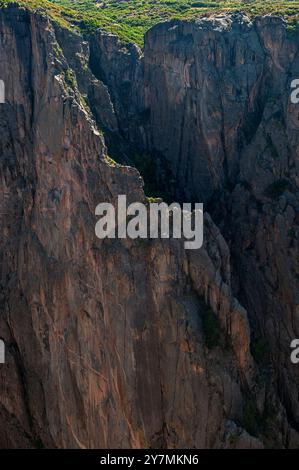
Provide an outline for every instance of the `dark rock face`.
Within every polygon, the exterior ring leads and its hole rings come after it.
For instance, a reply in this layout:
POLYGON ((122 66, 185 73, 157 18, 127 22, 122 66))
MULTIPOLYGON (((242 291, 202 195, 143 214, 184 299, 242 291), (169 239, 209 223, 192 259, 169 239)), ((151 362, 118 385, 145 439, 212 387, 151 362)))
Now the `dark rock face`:
POLYGON ((0 197, 1 226, 0 249, 0 335, 6 343, 6 365, 0 365, 0 447, 79 447, 86 448, 167 447, 228 447, 299 446, 298 372, 289 360, 289 339, 298 336, 298 208, 296 157, 298 150, 297 111, 289 104, 288 83, 297 69, 297 38, 288 39, 282 20, 262 18, 251 24, 244 16, 192 24, 174 23, 159 25, 147 34, 144 55, 136 47, 123 45, 115 37, 100 33, 84 40, 79 36, 62 30, 42 16, 13 7, 0 11, 0 76, 8 85, 0 120, 0 197), (141 178, 134 168, 108 164, 106 143, 96 124, 106 132, 108 150, 118 148, 127 160, 131 150, 151 153, 161 185, 165 183, 163 168, 171 168, 170 188, 179 199, 205 201, 221 230, 206 212, 203 249, 192 252, 185 251, 180 241, 97 240, 94 233, 96 204, 103 201, 115 202, 118 194, 127 194, 130 201, 145 201, 141 178), (250 352, 250 335, 264 336, 270 352, 263 363, 255 363, 250 352), (217 319, 217 334, 207 328, 207 319, 217 319), (280 180, 278 197, 273 182, 280 180), (271 105, 270 96, 277 98, 271 105))
MULTIPOLYGON (((251 22, 246 16, 239 14, 201 20, 195 23, 173 22, 158 25, 146 34, 144 54, 139 63, 132 67, 132 53, 128 53, 127 67, 131 68, 132 89, 137 95, 131 100, 136 110, 134 117, 122 115, 121 96, 108 76, 101 75, 109 89, 111 82, 111 94, 125 126, 123 134, 127 140, 135 142, 137 148, 150 155, 155 163, 156 179, 162 187, 166 187, 173 198, 180 200, 204 201, 230 247, 232 262, 232 276, 234 293, 247 309, 252 327, 253 346, 264 343, 263 356, 259 358, 268 384, 273 380, 275 389, 287 412, 289 421, 298 431, 298 395, 299 383, 298 369, 291 364, 289 357, 290 340, 299 335, 298 292, 298 212, 299 208, 298 185, 298 146, 299 130, 298 107, 290 102, 291 81, 299 75, 298 33, 290 33, 283 20, 275 17, 259 17, 251 22)), ((122 69, 114 68, 113 75, 121 85, 122 69)), ((103 61, 98 53, 97 64, 103 61)), ((93 46, 91 52, 97 52, 93 46)))

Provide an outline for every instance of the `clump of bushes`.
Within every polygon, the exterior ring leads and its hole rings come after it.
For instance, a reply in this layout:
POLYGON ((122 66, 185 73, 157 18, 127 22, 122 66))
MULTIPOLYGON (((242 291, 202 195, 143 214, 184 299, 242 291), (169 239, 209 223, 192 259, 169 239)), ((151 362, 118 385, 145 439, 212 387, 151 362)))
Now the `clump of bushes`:
POLYGON ((243 423, 244 427, 249 434, 257 437, 260 426, 260 415, 257 408, 255 401, 251 398, 248 398, 245 402, 243 410, 243 423))
POLYGON ((218 346, 220 341, 220 327, 218 319, 214 313, 211 308, 206 308, 203 314, 202 319, 202 324, 205 340, 206 345, 210 350, 218 346))
POLYGON ((69 68, 64 72, 64 75, 66 84, 72 88, 74 90, 75 90, 77 86, 77 82, 75 74, 73 70, 69 68))
POLYGON ((251 353, 254 359, 258 364, 263 365, 267 363, 267 362, 269 351, 268 345, 265 340, 264 340, 260 338, 251 341, 251 353))
POLYGON ((286 190, 290 188, 290 184, 288 180, 282 179, 280 179, 269 185, 264 192, 265 196, 266 196, 274 200, 279 198, 286 190))

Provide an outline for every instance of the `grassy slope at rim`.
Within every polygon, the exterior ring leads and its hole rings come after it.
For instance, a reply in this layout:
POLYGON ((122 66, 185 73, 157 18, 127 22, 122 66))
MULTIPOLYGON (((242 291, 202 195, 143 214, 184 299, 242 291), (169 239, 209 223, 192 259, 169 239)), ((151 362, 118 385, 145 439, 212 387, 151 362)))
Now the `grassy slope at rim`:
POLYGON ((278 14, 284 16, 292 26, 299 18, 299 0, 223 0, 212 0, 207 2, 192 0, 17 0, 13 2, 9 0, 0 0, 0 6, 4 6, 10 3, 16 3, 34 9, 44 8, 51 17, 66 27, 89 29, 101 27, 108 31, 116 33, 122 40, 134 42, 142 47, 144 34, 149 28, 158 23, 172 18, 183 19, 190 19, 221 12, 243 11, 251 16, 259 14, 278 14))

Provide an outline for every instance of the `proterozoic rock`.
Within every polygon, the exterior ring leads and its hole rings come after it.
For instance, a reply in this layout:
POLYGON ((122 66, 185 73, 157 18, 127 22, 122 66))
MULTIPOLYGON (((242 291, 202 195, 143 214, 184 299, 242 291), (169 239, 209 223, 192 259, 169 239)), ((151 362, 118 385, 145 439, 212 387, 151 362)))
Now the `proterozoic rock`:
MULTIPOLYGON (((157 25, 146 34, 144 52, 139 62, 132 67, 132 52, 128 51, 126 68, 136 77, 131 86, 135 114, 123 116, 122 96, 115 84, 115 76, 122 87, 122 68, 112 61, 114 81, 103 73, 105 62, 102 57, 108 57, 113 47, 115 57, 123 53, 115 39, 109 42, 110 52, 99 54, 95 44, 101 44, 101 49, 108 50, 105 40, 92 37, 91 44, 93 71, 104 80, 113 99, 120 124, 125 123, 122 133, 140 151, 150 155, 158 187, 165 186, 171 197, 180 200, 204 201, 230 247, 233 292, 248 312, 252 328, 253 349, 258 350, 261 374, 266 377, 267 391, 273 401, 272 384, 286 411, 291 425, 299 431, 298 408, 299 371, 290 361, 290 341, 299 335, 298 304, 299 254, 298 245, 299 223, 298 164, 299 134, 298 105, 291 102, 291 82, 299 76, 299 30, 291 31, 282 18, 270 16, 260 17, 251 20, 242 13, 189 22, 172 21, 157 25)), ((293 438, 291 433, 285 445, 293 445, 293 438)), ((269 410, 271 422, 275 413, 269 410)), ((279 408, 276 402, 272 409, 279 408)))
MULTIPOLYGON (((279 22, 272 37, 267 21, 260 18, 254 26, 246 20, 226 18, 214 23, 160 25, 147 34, 144 57, 135 45, 125 47, 112 36, 101 34, 83 40, 80 36, 61 29, 42 16, 13 6, 0 11, 0 76, 8 85, 0 119, 0 205, 1 225, 0 250, 0 335, 6 343, 6 364, 0 366, 0 447, 72 447, 87 448, 166 447, 170 448, 263 447, 263 442, 288 447, 298 446, 296 390, 296 377, 285 355, 285 331, 291 335, 297 331, 293 310, 297 293, 293 269, 298 259, 295 237, 287 238, 297 219, 294 158, 298 133, 295 128, 286 138, 294 153, 278 159, 272 173, 281 177, 288 168, 290 186, 278 204, 263 195, 261 171, 247 145, 257 149, 268 141, 258 137, 273 118, 269 104, 260 111, 255 97, 263 97, 268 67, 285 67, 279 52, 266 53, 265 44, 272 52, 277 41, 283 48, 283 26, 279 22), (157 155, 160 165, 168 161, 177 182, 178 197, 203 197, 218 220, 221 232, 206 212, 203 249, 187 252, 180 240, 98 240, 94 234, 96 204, 103 201, 116 201, 118 194, 127 194, 130 201, 145 201, 141 178, 135 169, 107 163, 107 150, 100 127, 105 130, 110 145, 114 137, 122 150, 131 146, 157 155), (262 324, 274 355, 273 341, 278 341, 278 364, 271 362, 274 372, 272 379, 261 380, 261 369, 251 357, 249 320, 262 324), (211 201, 217 189, 224 218, 220 218, 211 201), (224 78, 228 64, 236 75, 230 90, 224 78), (274 407, 279 431, 269 416, 269 400, 274 407), (257 112, 261 120, 254 132, 249 123, 256 123, 257 112), (234 93, 240 98, 240 106, 233 108, 234 93), (251 186, 241 185, 242 170, 251 186), (252 50, 245 47, 252 34, 254 38, 252 50), (246 137, 250 140, 240 148, 237 141, 246 137), (226 183, 234 183, 232 191, 224 190, 226 183)), ((291 41, 284 46, 295 62, 296 44, 291 41)), ((277 69, 277 87, 281 79, 277 69)), ((268 175, 265 185, 273 181, 268 175)))

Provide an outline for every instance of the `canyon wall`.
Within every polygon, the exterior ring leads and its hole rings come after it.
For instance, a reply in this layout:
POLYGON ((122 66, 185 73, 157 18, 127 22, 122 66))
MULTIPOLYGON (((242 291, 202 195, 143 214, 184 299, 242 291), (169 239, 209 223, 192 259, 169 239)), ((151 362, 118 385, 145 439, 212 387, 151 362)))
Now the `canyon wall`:
POLYGON ((182 201, 203 201, 230 247, 233 293, 247 309, 250 321, 253 350, 258 350, 257 358, 262 375, 268 385, 272 382, 287 411, 290 422, 298 431, 298 370, 289 360, 290 341, 298 336, 299 321, 298 300, 299 260, 298 245, 298 213, 299 209, 298 182, 299 121, 298 105, 291 103, 291 83, 299 74, 299 31, 290 28, 281 17, 266 16, 250 19, 245 15, 239 13, 191 22, 172 21, 157 25, 146 34, 144 53, 136 63, 136 51, 130 46, 124 51, 116 38, 108 39, 107 35, 96 34, 91 42, 91 69, 108 87, 121 128, 121 135, 154 164, 150 174, 167 198, 182 201), (135 113, 125 105, 128 97, 135 113))
POLYGON ((0 447, 123 448, 297 447, 299 443, 298 369, 290 363, 289 342, 298 332, 298 111, 289 102, 289 83, 298 69, 298 36, 290 35, 281 19, 259 18, 252 23, 241 15, 191 23, 172 22, 158 25, 146 34, 144 53, 137 46, 123 44, 114 36, 99 31, 84 37, 53 24, 43 14, 12 7, 0 10, 0 76, 6 84, 6 103, 0 106, 0 206, 1 226, 0 249, 0 336, 6 344, 6 363, 0 366, 0 447), (168 195, 180 201, 203 201, 206 205, 203 249, 187 252, 180 240, 101 240, 95 238, 95 206, 101 202, 116 202, 118 194, 127 194, 129 201, 147 202, 138 170, 114 163, 107 154, 133 164, 136 153, 150 160, 150 171, 157 187, 168 189, 168 195), (263 355, 251 354, 264 341, 267 347, 263 355))

